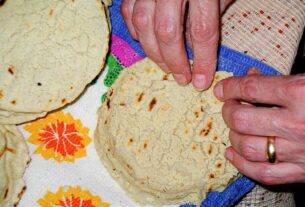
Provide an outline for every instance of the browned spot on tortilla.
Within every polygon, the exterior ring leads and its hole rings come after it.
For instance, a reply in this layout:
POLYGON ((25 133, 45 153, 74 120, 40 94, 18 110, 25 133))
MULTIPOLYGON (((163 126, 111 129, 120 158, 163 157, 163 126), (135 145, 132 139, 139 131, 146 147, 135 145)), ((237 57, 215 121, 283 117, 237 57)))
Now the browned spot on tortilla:
POLYGON ((73 88, 73 86, 71 86, 70 89, 71 91, 73 88))
POLYGON ((107 150, 109 153, 111 151, 109 147, 107 150))
POLYGON ((132 145, 134 142, 133 138, 130 138, 128 141, 128 146, 132 145))
POLYGON ((49 99, 48 102, 51 103, 52 101, 52 99, 49 99))
POLYGON ((62 102, 60 103, 65 104, 67 100, 65 98, 60 101, 62 102))
POLYGON ((143 147, 145 150, 148 146, 148 141, 145 141, 143 147))
POLYGON ((210 175, 209 173, 209 179, 211 179, 215 178, 215 176, 212 172, 210 175))
POLYGON ((198 145, 197 144, 193 144, 192 146, 192 150, 195 151, 197 149, 198 145))
POLYGON ((214 136, 213 140, 216 141, 217 141, 218 137, 219 136, 214 136))
POLYGON ((189 129, 185 128, 184 133, 187 134, 189 133, 189 129))
POLYGON ((169 74, 165 74, 162 79, 163 80, 168 80, 168 78, 169 74))
POLYGON ((123 103, 118 104, 121 106, 125 106, 127 104, 123 103))
POLYGON ((213 145, 209 144, 208 149, 208 154, 211 155, 212 153, 212 146, 213 145))
MULTIPOLYGON (((22 189, 22 190, 18 195, 17 197, 19 198, 19 201, 22 195, 26 190, 27 189, 25 185, 22 189)), ((16 205, 17 205, 17 204, 16 203, 16 205)))
POLYGON ((187 122, 188 124, 192 124, 194 123, 190 120, 188 120, 187 122))
POLYGON ((111 97, 113 93, 113 90, 111 88, 109 91, 109 96, 111 97))
POLYGON ((226 146, 227 146, 226 143, 222 142, 223 145, 226 146))
POLYGON ((214 79, 217 81, 221 78, 220 77, 218 74, 216 74, 214 79))
POLYGON ((207 190, 209 192, 213 191, 212 190, 212 186, 209 186, 207 190))
POLYGON ((208 136, 212 128, 212 120, 209 120, 206 127, 200 131, 200 136, 208 136))
POLYGON ((12 154, 16 154, 16 153, 15 149, 12 149, 8 147, 7 146, 5 150, 11 152, 12 154))
POLYGON ((12 99, 11 104, 15 105, 16 104, 16 100, 13 100, 12 99))
POLYGON ((148 111, 152 111, 152 110, 156 104, 157 102, 156 98, 154 97, 151 101, 149 105, 148 111))
POLYGON ((133 81, 134 79, 134 77, 133 76, 129 76, 128 79, 129 81, 133 81))
POLYGON ((108 110, 109 110, 111 106, 110 105, 110 99, 107 99, 106 103, 108 110))
POLYGON ((106 119, 104 122, 105 126, 108 122, 106 119))
POLYGON ((7 0, 0 0, 0 7, 4 5, 6 1, 7 0))
POLYGON ((116 169, 114 168, 111 170, 116 171, 116 169))
POLYGON ((50 9, 48 15, 51 17, 53 14, 54 10, 52 9, 50 9))
POLYGON ((0 97, 1 99, 4 95, 3 90, 0 90, 0 97))
POLYGON ((202 105, 200 110, 202 111, 200 112, 204 112, 204 109, 202 105))
POLYGON ((143 98, 143 97, 145 94, 143 92, 139 94, 137 100, 137 102, 141 102, 143 98))
POLYGON ((12 75, 16 74, 15 73, 15 69, 11 64, 8 68, 8 72, 12 75))
POLYGON ((194 115, 197 119, 199 116, 199 112, 195 111, 194 114, 194 115))
POLYGON ((219 163, 215 166, 219 169, 223 166, 221 165, 223 164, 219 163))
POLYGON ((5 188, 5 192, 3 197, 4 201, 7 197, 9 191, 8 187, 6 190, 5 188))
POLYGON ((132 170, 133 168, 128 164, 126 165, 128 169, 132 170))

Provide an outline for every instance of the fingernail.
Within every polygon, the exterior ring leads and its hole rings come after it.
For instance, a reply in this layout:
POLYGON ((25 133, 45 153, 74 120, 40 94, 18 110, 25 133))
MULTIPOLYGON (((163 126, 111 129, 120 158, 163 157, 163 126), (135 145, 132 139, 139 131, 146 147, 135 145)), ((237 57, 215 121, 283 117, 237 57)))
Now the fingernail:
POLYGON ((200 90, 200 91, 205 89, 206 87, 206 76, 202 74, 196 74, 194 77, 193 83, 196 89, 200 90))
POLYGON ((229 149, 227 149, 225 153, 225 157, 230 161, 233 161, 233 152, 229 149))
POLYGON ((224 98, 223 89, 223 82, 221 81, 218 83, 217 83, 214 89, 214 93, 217 98, 222 99, 224 98))
POLYGON ((178 83, 184 85, 186 85, 188 82, 184 74, 173 74, 173 76, 178 83))

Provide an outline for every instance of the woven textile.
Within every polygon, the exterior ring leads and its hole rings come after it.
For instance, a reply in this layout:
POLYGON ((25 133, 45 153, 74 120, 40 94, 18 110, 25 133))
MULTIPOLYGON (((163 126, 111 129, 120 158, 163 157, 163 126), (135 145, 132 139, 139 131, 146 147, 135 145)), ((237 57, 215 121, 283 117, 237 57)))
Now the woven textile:
POLYGON ((251 206, 260 207, 294 207, 295 203, 293 193, 280 191, 275 187, 269 188, 268 189, 259 185, 256 185, 242 200, 235 205, 235 207, 247 207, 251 206))
POLYGON ((227 46, 236 50, 247 54, 275 68, 283 74, 289 74, 292 66, 305 24, 305 0, 238 0, 228 9, 222 19, 222 43, 227 46))

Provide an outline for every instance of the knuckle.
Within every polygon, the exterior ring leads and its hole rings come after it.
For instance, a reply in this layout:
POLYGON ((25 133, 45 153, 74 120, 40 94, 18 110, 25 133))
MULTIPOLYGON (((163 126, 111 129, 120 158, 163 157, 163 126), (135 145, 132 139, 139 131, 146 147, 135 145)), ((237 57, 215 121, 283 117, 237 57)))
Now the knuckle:
POLYGON ((284 120, 279 121, 278 128, 284 130, 285 135, 286 134, 289 134, 291 137, 291 134, 293 134, 297 137, 298 136, 305 136, 305 119, 303 119, 297 120, 292 118, 284 120))
POLYGON ((203 43, 207 42, 211 42, 216 43, 218 38, 218 32, 217 28, 210 24, 205 21, 198 21, 195 23, 190 23, 190 31, 193 41, 199 42, 203 42, 203 43))
POLYGON ((144 30, 145 29, 149 26, 149 22, 148 19, 149 19, 146 12, 143 10, 137 9, 134 11, 133 18, 133 23, 136 29, 140 31, 144 30))
POLYGON ((131 17, 130 5, 129 1, 123 1, 120 7, 121 12, 124 18, 131 17))
POLYGON ((243 97, 249 101, 251 102, 255 102, 256 101, 256 97, 255 96, 258 92, 258 76, 249 76, 242 78, 240 84, 240 89, 242 97, 243 97))
POLYGON ((242 139, 240 144, 240 148, 241 154, 245 159, 250 161, 254 160, 255 156, 256 158, 257 152, 255 148, 254 146, 253 148, 253 144, 248 141, 246 140, 248 139, 242 139))
POLYGON ((295 78, 290 82, 282 87, 280 89, 283 95, 287 97, 287 94, 291 99, 289 100, 292 100, 296 102, 301 101, 305 101, 305 76, 303 75, 304 76, 299 76, 295 78))
POLYGON ((272 175, 274 174, 271 168, 267 165, 265 167, 264 165, 261 171, 258 176, 259 181, 265 185, 270 185, 275 184, 276 180, 276 178, 272 175))
POLYGON ((234 109, 233 110, 231 114, 231 125, 233 126, 231 126, 234 130, 239 131, 243 131, 243 127, 245 124, 245 117, 243 111, 236 108, 234 109))
POLYGON ((167 18, 163 18, 156 26, 155 31, 158 39, 163 42, 166 43, 171 42, 175 42, 179 40, 179 34, 178 27, 167 18))

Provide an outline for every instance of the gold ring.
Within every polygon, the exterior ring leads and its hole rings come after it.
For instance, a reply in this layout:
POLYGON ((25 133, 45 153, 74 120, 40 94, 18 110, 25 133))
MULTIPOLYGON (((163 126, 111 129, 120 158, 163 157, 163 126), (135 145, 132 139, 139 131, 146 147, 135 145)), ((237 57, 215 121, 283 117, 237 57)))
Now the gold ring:
POLYGON ((268 137, 267 138, 267 159, 269 163, 275 163, 276 161, 276 156, 275 141, 275 136, 270 136, 268 137))

